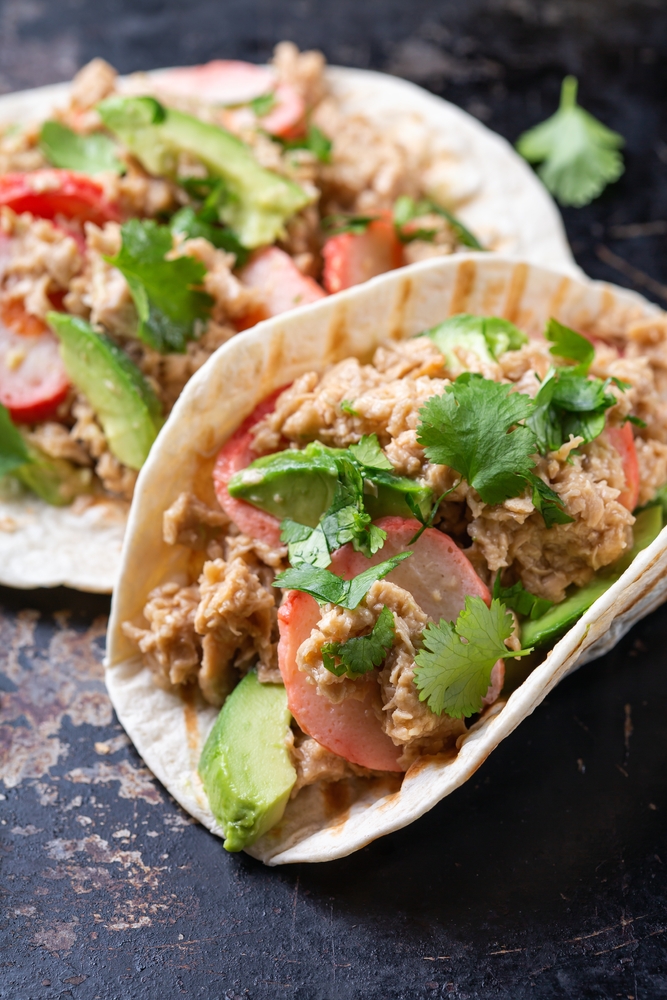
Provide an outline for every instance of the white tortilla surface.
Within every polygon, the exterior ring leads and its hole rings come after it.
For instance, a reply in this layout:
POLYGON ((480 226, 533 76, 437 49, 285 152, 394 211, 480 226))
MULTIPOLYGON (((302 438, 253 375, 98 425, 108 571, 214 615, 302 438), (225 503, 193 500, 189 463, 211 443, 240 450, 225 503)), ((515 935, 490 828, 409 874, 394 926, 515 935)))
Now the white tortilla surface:
MULTIPOLYGON (((462 110, 408 82, 386 75, 367 71, 330 67, 326 75, 346 112, 363 114, 385 131, 397 132, 408 144, 415 131, 426 127, 432 132, 435 155, 455 199, 457 213, 486 246, 576 274, 580 273, 572 258, 559 213, 543 185, 508 143, 462 110)), ((110 592, 117 579, 126 505, 108 500, 104 516, 99 510, 79 516, 68 508, 54 508, 32 496, 8 504, 0 495, 0 584, 26 588, 64 584, 80 590, 110 592), (2 530, 2 524, 14 525, 9 531, 2 530)), ((41 121, 66 102, 70 85, 66 83, 0 96, 0 123, 41 121)), ((137 79, 126 78, 135 92, 137 79)), ((159 81, 160 70, 147 74, 159 81)))
MULTIPOLYGON (((380 341, 411 336, 458 312, 505 316, 530 334, 539 334, 550 315, 580 331, 597 328, 624 330, 629 322, 661 313, 637 294, 510 259, 477 253, 424 262, 374 279, 369 283, 265 322, 221 347, 187 385, 139 477, 109 626, 107 685, 118 716, 146 763, 183 807, 216 834, 221 835, 196 772, 200 753, 218 711, 202 702, 157 688, 135 645, 121 634, 122 621, 142 622, 142 610, 150 589, 170 580, 188 582, 188 548, 168 545, 162 539, 162 514, 183 490, 207 499, 211 494, 211 468, 218 449, 264 396, 306 372, 353 355, 368 360, 380 341)), ((307 787, 288 805, 283 821, 247 850, 267 864, 324 861, 349 854, 378 837, 411 823, 469 778, 493 750, 534 709, 569 671, 612 647, 632 624, 667 598, 667 528, 567 634, 510 697, 493 705, 470 730, 456 756, 423 758, 409 769, 400 787, 395 777, 307 787)))

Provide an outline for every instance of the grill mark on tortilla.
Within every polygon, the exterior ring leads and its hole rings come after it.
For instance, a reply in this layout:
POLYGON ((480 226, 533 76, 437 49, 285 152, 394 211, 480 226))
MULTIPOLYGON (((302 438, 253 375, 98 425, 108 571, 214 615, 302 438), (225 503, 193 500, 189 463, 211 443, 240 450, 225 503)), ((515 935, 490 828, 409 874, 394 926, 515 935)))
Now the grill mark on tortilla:
POLYGON ((502 308, 503 295, 506 285, 505 278, 489 279, 482 289, 482 296, 481 305, 479 309, 480 314, 491 316, 498 315, 502 308))
POLYGON ((328 364, 341 360, 354 352, 350 344, 348 324, 347 309, 345 303, 339 303, 327 330, 327 338, 324 353, 324 362, 328 364))
POLYGON ((549 304, 549 315, 556 317, 560 316, 561 309, 564 302, 571 283, 570 279, 568 277, 564 277, 553 295, 549 304))
POLYGON ((285 355, 285 334, 284 329, 280 329, 267 338, 267 357, 263 368, 261 380, 262 390, 261 396, 263 397, 269 394, 275 388, 276 376, 284 369, 286 360, 285 355))
POLYGON ((520 263, 513 269, 509 283, 507 295, 502 313, 502 316, 511 322, 518 322, 521 301, 527 281, 528 275, 528 265, 524 263, 520 263))
POLYGON ((405 316, 412 293, 413 289, 413 285, 410 278, 404 278, 401 282, 398 289, 389 331, 389 339, 394 340, 399 340, 403 338, 405 333, 405 316))
POLYGON ((466 312, 468 300, 473 290, 477 268, 476 261, 467 260, 460 263, 457 269, 454 286, 450 302, 449 315, 455 315, 466 312))

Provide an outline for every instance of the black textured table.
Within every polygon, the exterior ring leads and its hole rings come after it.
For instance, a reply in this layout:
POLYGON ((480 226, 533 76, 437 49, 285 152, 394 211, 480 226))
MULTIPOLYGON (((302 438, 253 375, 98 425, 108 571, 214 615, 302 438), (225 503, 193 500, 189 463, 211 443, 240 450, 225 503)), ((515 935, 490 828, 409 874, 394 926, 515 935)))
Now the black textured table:
MULTIPOLYGON (((269 870, 244 855, 232 856, 179 809, 143 766, 115 719, 104 690, 101 664, 108 600, 65 591, 24 593, 0 590, 2 920, 0 950, 0 997, 15 1000, 128 1000, 165 997, 414 1000, 421 998, 621 998, 645 1000, 667 997, 667 608, 640 623, 611 654, 566 680, 465 785, 422 820, 342 861, 269 870)), ((322 48, 332 62, 391 70, 414 79, 468 109, 511 139, 553 110, 564 73, 579 75, 583 103, 627 138, 626 176, 591 207, 564 213, 578 262, 592 275, 630 285, 667 306, 667 9, 663 2, 492 0, 352 0, 322 1, 124 0, 7 0, 0 4, 0 88, 10 90, 64 79, 95 54, 126 71, 224 56, 263 60, 281 37, 322 48)))

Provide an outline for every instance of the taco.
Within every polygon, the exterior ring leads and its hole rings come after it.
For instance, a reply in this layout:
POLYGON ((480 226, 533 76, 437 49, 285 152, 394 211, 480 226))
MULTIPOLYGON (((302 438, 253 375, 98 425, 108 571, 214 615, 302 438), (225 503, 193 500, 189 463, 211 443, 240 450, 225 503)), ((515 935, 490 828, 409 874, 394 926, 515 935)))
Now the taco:
POLYGON ((332 860, 413 821, 469 778, 491 752, 569 671, 611 648, 629 627, 667 597, 667 548, 661 490, 667 480, 667 413, 664 376, 667 318, 636 294, 508 259, 472 254, 418 264, 260 326, 221 348, 185 388, 139 478, 108 632, 107 686, 119 718, 149 767, 184 808, 235 850, 242 848, 268 864, 332 860))
POLYGON ((481 246, 575 269, 556 210, 543 187, 505 142, 460 110, 410 84, 375 73, 325 67, 322 56, 283 43, 269 67, 224 61, 121 78, 99 58, 82 69, 72 83, 0 98, 0 477, 0 582, 23 587, 61 584, 108 592, 115 581, 124 526, 137 475, 161 425, 188 379, 221 344, 258 321, 411 262, 481 246))

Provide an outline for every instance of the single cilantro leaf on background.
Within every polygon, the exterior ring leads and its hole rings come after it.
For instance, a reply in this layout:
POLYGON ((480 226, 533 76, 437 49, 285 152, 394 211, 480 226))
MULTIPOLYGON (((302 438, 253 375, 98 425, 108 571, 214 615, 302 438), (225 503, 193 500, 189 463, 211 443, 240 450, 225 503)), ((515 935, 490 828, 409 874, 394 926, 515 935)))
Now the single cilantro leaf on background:
POLYGON ((305 564, 288 569, 277 575, 272 585, 284 589, 293 589, 308 593, 320 603, 332 603, 353 611, 369 591, 374 582, 385 577, 389 573, 402 561, 413 554, 409 551, 399 554, 372 567, 350 580, 344 580, 326 569, 305 564))
POLYGON ((482 251, 486 249, 472 232, 452 213, 447 209, 429 199, 423 199, 416 201, 408 195, 403 195, 396 199, 393 210, 393 219, 398 238, 403 242, 410 242, 417 239, 429 241, 433 240, 436 234, 435 230, 416 228, 405 230, 406 226, 415 219, 432 214, 438 215, 445 219, 454 233, 458 243, 469 248, 482 251))
POLYGON ((126 277, 139 317, 138 337, 161 353, 185 351, 187 342, 197 336, 197 323, 208 318, 213 301, 209 295, 192 287, 202 284, 206 270, 200 262, 188 255, 167 261, 166 254, 172 250, 173 238, 168 226, 160 226, 151 220, 143 221, 132 219, 121 227, 122 243, 120 252, 114 257, 106 257, 107 262, 116 267, 126 277))
POLYGON ((422 635, 424 647, 415 656, 414 682, 420 692, 419 696, 436 715, 446 714, 453 718, 469 717, 482 709, 482 700, 488 689, 492 670, 498 659, 528 655, 531 650, 509 651, 504 642, 513 632, 513 619, 499 600, 493 599, 489 608, 481 598, 467 596, 464 609, 454 624, 441 619, 439 624, 430 623, 422 635))
POLYGON ((479 494, 482 500, 489 504, 497 504, 524 492, 527 478, 533 469, 532 455, 535 451, 535 434, 531 429, 518 423, 531 415, 533 402, 528 395, 509 391, 512 387, 469 373, 464 373, 448 386, 443 395, 432 397, 421 407, 417 438, 430 461, 454 468, 479 494))
POLYGON ((26 444, 20 432, 13 423, 6 407, 0 403, 0 478, 30 461, 30 455, 26 444))
POLYGON ((559 109, 553 116, 521 135, 516 144, 517 152, 531 163, 541 163, 538 173, 547 188, 564 205, 580 207, 589 203, 601 193, 606 185, 617 180, 625 170, 619 148, 625 144, 623 138, 602 124, 577 104, 577 79, 569 75, 563 80, 559 109))
POLYGON ((501 570, 499 570, 495 578, 492 597, 498 600, 508 608, 527 618, 534 619, 540 617, 553 606, 553 602, 535 595, 526 590, 520 580, 510 587, 504 587, 501 583, 501 570))
POLYGON ((578 370, 583 374, 587 373, 596 353, 594 346, 589 340, 570 328, 563 325, 552 317, 548 322, 545 329, 545 338, 553 343, 549 353, 557 357, 576 362, 578 370))
POLYGON ((362 436, 358 443, 349 445, 348 450, 359 464, 370 469, 381 470, 393 472, 394 467, 381 448, 376 434, 362 436))
POLYGON ((395 633, 395 628, 393 615, 389 608, 384 606, 370 634, 351 638, 344 642, 332 642, 324 644, 321 649, 324 667, 337 676, 345 674, 353 678, 365 674, 382 663, 393 644, 395 633))
POLYGON ((40 149, 50 164, 58 168, 73 170, 82 173, 93 175, 106 171, 120 174, 125 172, 126 166, 116 155, 116 145, 112 139, 103 133, 97 132, 86 134, 77 133, 59 122, 49 120, 42 125, 39 138, 40 149))

